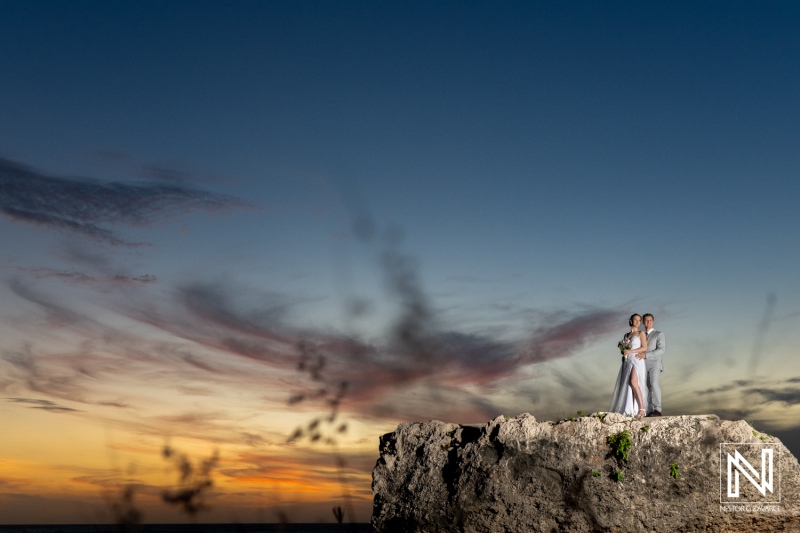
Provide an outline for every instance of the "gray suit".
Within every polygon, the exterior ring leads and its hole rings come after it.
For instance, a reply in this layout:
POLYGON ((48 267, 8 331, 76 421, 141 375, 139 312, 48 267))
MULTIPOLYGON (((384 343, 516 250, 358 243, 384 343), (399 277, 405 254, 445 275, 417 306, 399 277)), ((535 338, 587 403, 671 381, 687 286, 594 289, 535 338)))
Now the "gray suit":
POLYGON ((647 373, 647 384, 649 392, 648 405, 648 415, 653 411, 662 411, 660 380, 660 375, 663 370, 662 356, 665 351, 666 343, 664 333, 653 329, 647 336, 647 340, 648 350, 645 354, 645 361, 647 373))

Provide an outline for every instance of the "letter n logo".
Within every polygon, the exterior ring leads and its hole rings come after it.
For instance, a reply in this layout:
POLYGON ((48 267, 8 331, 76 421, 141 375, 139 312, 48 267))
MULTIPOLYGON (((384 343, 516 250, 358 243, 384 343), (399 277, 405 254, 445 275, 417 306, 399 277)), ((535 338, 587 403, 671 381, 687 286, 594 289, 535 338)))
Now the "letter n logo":
POLYGON ((760 473, 742 456, 738 450, 735 450, 734 455, 727 454, 727 494, 729 498, 735 497, 739 498, 739 491, 740 473, 760 492, 762 496, 766 496, 766 490, 773 492, 773 448, 761 448, 761 469, 760 473))
POLYGON ((773 443, 722 443, 720 447, 720 503, 780 503, 780 462, 773 443), (777 496, 774 492, 777 485, 777 496))

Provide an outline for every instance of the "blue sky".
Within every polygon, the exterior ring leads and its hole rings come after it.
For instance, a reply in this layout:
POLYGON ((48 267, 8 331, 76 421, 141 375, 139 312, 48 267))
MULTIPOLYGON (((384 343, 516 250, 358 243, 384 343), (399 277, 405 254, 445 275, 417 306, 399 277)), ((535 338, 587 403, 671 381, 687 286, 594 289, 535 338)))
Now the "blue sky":
MULTIPOLYGON (((125 440, 146 443, 128 453, 142 461, 167 434, 200 453, 219 445, 222 457, 249 457, 267 445, 285 451, 282 438, 313 409, 284 403, 306 384, 294 369, 300 340, 312 343, 328 360, 331 383, 350 383, 341 408, 353 428, 342 448, 353 454, 362 514, 369 515, 368 475, 378 436, 403 420, 437 418, 469 422, 526 411, 544 419, 606 409, 617 364, 614 347, 632 312, 652 312, 668 340, 663 382, 666 414, 713 412, 758 420, 798 450, 798 319, 798 186, 800 120, 799 7, 793 2, 621 3, 435 3, 210 2, 66 3, 2 1, 0 10, 0 236, 4 245, 0 261, 0 384, 8 401, 0 409, 23 420, 32 407, 90 428, 118 428, 125 440), (258 409, 285 414, 261 421, 258 409), (151 400, 172 391, 166 405, 151 400)), ((45 456, 23 451, 45 446, 28 430, 14 460, 43 465, 45 456)), ((327 494, 281 502, 288 509, 327 509, 327 494)), ((215 507, 248 521, 254 505, 223 498, 215 507)), ((0 504, 44 489, 20 476, 0 504)), ((78 492, 66 481, 46 491, 54 509, 78 492)), ((106 491, 118 486, 98 473, 92 483, 106 491)), ((136 482, 156 493, 156 481, 144 475, 136 482)), ((229 495, 242 474, 227 472, 229 495)), ((20 510, 13 520, 32 519, 20 510)))

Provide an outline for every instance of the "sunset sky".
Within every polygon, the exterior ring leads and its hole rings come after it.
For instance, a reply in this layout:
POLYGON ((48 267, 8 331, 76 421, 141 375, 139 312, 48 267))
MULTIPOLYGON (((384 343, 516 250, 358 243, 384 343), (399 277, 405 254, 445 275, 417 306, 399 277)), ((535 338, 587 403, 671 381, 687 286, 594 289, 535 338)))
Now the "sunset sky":
POLYGON ((616 345, 632 312, 651 312, 667 340, 662 382, 665 414, 716 413, 726 418, 753 420, 800 455, 800 148, 800 5, 796 2, 340 2, 67 2, 0 0, 0 501, 0 523, 89 523, 110 521, 127 485, 146 523, 188 521, 187 515, 160 499, 179 480, 175 464, 161 456, 166 445, 198 464, 218 453, 213 489, 196 521, 220 522, 330 521, 347 492, 358 521, 368 521, 371 510, 370 474, 378 455, 378 438, 401 422, 432 419, 472 424, 525 412, 545 420, 607 409, 619 363, 616 345), (314 442, 307 426, 320 419, 321 438, 314 442))

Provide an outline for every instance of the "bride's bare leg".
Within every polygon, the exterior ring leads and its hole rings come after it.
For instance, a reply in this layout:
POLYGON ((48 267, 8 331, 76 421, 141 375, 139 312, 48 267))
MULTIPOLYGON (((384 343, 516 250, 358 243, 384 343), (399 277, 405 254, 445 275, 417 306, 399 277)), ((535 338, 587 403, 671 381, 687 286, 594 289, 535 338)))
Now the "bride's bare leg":
POLYGON ((630 385, 634 395, 634 398, 637 403, 639 407, 639 411, 635 416, 636 418, 640 418, 644 416, 643 401, 641 390, 639 386, 637 372, 635 367, 631 369, 630 380, 630 385))

